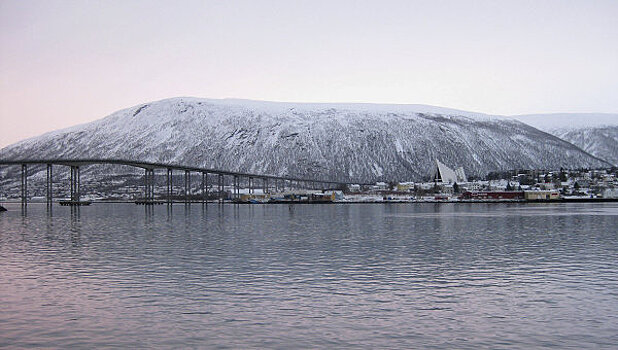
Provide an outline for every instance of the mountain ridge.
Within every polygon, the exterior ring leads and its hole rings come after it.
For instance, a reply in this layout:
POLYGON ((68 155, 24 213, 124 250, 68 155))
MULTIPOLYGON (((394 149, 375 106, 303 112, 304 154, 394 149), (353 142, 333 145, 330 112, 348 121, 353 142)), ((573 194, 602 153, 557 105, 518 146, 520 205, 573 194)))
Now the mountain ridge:
POLYGON ((10 145, 0 150, 0 158, 13 159, 28 154, 47 155, 57 157, 112 157, 161 162, 174 162, 224 170, 314 178, 318 177, 350 181, 402 180, 419 179, 430 175, 434 159, 440 159, 451 167, 463 166, 468 174, 479 177, 490 171, 523 168, 599 167, 610 165, 565 141, 525 124, 505 117, 463 112, 425 105, 393 105, 353 104, 309 104, 228 99, 220 100, 180 97, 140 104, 118 111, 96 121, 54 131, 10 145))
POLYGON ((591 154, 605 160, 618 167, 618 114, 604 113, 554 113, 552 114, 537 114, 514 116, 512 117, 538 129, 549 133, 573 144, 591 154))

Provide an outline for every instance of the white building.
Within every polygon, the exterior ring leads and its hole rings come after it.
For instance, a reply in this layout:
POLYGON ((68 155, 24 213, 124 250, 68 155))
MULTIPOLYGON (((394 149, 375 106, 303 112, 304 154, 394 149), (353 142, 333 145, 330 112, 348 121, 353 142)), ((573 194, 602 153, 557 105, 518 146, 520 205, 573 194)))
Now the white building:
POLYGON ((352 192, 361 192, 361 186, 358 184, 350 184, 349 187, 349 191, 352 192))
POLYGON ((610 198, 614 199, 618 198, 618 188, 605 188, 602 194, 603 199, 604 198, 610 198))
POLYGON ((459 167, 458 169, 454 170, 450 168, 438 160, 436 158, 436 167, 434 171, 434 175, 433 177, 434 181, 439 182, 448 183, 452 183, 459 182, 457 183, 467 182, 467 180, 463 167, 459 167))
POLYGON ((389 188, 389 187, 388 183, 384 182, 376 182, 376 183, 373 187, 374 190, 388 190, 389 188))

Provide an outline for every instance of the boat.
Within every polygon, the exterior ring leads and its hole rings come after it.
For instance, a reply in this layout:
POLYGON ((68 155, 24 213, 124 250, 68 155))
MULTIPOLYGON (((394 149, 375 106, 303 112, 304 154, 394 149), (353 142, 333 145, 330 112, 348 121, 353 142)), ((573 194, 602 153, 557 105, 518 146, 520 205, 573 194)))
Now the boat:
POLYGON ((259 204, 268 203, 270 199, 270 195, 268 194, 242 194, 239 199, 238 202, 242 203, 259 204))

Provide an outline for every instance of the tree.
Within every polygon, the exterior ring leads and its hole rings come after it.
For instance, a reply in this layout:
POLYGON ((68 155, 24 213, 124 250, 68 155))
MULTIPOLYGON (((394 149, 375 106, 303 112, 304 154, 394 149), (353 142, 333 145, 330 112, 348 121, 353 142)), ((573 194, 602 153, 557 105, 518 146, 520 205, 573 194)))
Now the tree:
POLYGON ((460 189, 458 184, 457 183, 456 181, 453 185, 453 189, 454 193, 459 193, 460 189))
POLYGON ((398 184, 398 182, 394 181, 390 181, 388 182, 389 190, 391 191, 395 190, 398 184))
POLYGON ((434 193, 440 193, 440 187, 436 184, 438 183, 434 183, 433 190, 432 188, 433 192, 434 193))

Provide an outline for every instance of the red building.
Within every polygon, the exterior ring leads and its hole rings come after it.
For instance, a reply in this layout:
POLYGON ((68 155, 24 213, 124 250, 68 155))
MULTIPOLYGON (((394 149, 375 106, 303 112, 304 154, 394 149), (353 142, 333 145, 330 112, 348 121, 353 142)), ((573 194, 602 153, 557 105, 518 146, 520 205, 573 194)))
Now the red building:
POLYGON ((464 200, 524 200, 524 191, 495 191, 493 192, 465 192, 458 198, 464 200))

